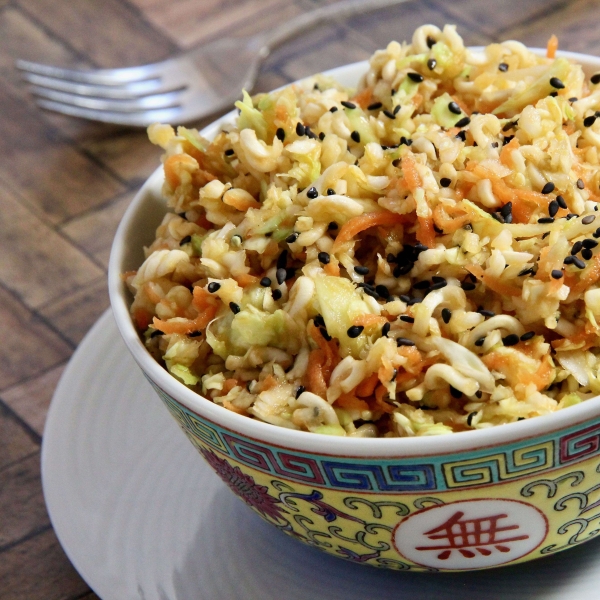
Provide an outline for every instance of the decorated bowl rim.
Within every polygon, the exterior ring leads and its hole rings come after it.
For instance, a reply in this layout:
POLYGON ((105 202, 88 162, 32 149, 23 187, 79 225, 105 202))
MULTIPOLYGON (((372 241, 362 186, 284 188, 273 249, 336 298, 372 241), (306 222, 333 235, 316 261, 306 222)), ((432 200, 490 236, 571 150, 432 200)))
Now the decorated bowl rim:
MULTIPOLYGON (((130 295, 121 277, 122 273, 139 265, 143 259, 141 252, 142 244, 153 241, 139 232, 143 230, 153 235, 155 230, 151 227, 135 227, 138 222, 154 218, 153 226, 159 225, 164 210, 161 189, 164 178, 160 165, 138 191, 123 216, 116 232, 111 250, 108 273, 108 283, 111 307, 118 328, 127 347, 142 370, 158 387, 189 410, 221 426, 246 436, 285 448, 331 455, 366 457, 426 456, 447 454, 510 443, 523 439, 529 439, 584 423, 600 415, 600 395, 576 405, 553 413, 513 423, 482 429, 438 436, 401 438, 357 438, 330 436, 283 428, 238 414, 214 403, 188 388, 169 373, 153 358, 144 346, 129 314, 130 295), (125 242, 137 236, 139 244, 125 242)), ((368 61, 361 61, 325 71, 325 75, 332 76, 345 85, 354 86, 368 67, 368 61)), ((589 74, 600 69, 600 58, 575 52, 558 52, 559 55, 579 62, 589 74)), ((205 137, 212 138, 221 127, 235 118, 237 112, 232 110, 200 131, 205 137)), ((531 49, 538 54, 545 54, 545 49, 531 49)))

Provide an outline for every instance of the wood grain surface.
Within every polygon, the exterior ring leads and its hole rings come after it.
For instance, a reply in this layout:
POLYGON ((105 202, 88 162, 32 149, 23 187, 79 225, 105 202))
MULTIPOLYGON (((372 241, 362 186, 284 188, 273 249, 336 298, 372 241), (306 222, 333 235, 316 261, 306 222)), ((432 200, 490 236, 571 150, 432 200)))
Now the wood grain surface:
MULTIPOLYGON (((14 68, 14 59, 20 58, 66 66, 115 67, 157 61, 188 47, 226 35, 248 35, 276 25, 324 2, 316 0, 0 0, 0 327, 4 341, 0 346, 0 600, 69 600, 98 598, 72 567, 53 532, 43 501, 40 477, 40 448, 46 412, 62 370, 82 337, 109 304, 105 280, 111 240, 119 220, 136 190, 157 165, 160 152, 146 141, 145 132, 67 118, 38 109, 14 68)), ((264 91, 312 73, 364 58, 393 39, 409 39, 414 27, 426 23, 455 23, 469 45, 516 38, 527 44, 543 46, 552 32, 558 36, 561 49, 599 54, 598 0, 417 0, 409 4, 318 27, 274 51, 265 62, 255 91, 264 91)))

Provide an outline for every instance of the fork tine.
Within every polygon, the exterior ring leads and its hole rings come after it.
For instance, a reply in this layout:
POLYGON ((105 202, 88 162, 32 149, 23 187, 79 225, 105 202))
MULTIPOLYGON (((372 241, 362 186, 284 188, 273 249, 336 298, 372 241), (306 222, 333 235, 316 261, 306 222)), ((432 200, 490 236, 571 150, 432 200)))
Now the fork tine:
POLYGON ((147 65, 113 69, 83 70, 69 69, 22 60, 16 60, 16 66, 19 70, 39 75, 75 82, 94 85, 116 85, 160 77, 161 73, 161 63, 156 63, 147 65))
POLYGON ((64 104, 97 111, 108 111, 120 113, 127 113, 176 107, 181 105, 181 91, 145 96, 133 99, 118 100, 110 99, 95 98, 68 93, 35 86, 31 86, 31 92, 36 96, 64 104))
POLYGON ((141 96, 172 91, 174 89, 168 89, 161 85, 160 79, 154 79, 138 82, 128 83, 121 86, 108 86, 92 85, 68 81, 31 73, 23 72, 22 78, 29 83, 36 86, 63 92, 71 93, 83 96, 89 96, 101 98, 124 99, 133 99, 141 96))
POLYGON ((95 110, 43 99, 37 99, 36 102, 38 106, 50 111, 84 119, 128 126, 145 127, 153 123, 159 122, 168 123, 179 122, 182 111, 177 107, 167 109, 146 111, 134 113, 127 113, 95 110))

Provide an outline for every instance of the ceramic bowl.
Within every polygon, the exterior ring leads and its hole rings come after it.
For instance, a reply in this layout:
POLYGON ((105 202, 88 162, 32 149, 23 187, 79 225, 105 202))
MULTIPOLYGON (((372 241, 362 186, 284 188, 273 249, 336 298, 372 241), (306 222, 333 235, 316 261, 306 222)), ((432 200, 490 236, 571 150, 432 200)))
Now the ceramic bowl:
MULTIPOLYGON (((143 186, 124 216, 114 240, 109 269, 110 298, 116 321, 127 346, 145 375, 193 445, 229 487, 253 509, 276 528, 330 554, 359 563, 401 570, 453 571, 481 569, 517 563, 552 554, 593 538, 600 532, 600 397, 553 414, 499 427, 436 437, 383 439, 341 438, 281 428, 233 413, 192 392, 160 366, 145 349, 127 311, 131 300, 119 274, 139 267, 143 260, 142 247, 150 243, 166 209, 161 193, 162 169, 158 169, 143 186)), ((332 70, 328 73, 348 86, 355 85, 368 63, 359 63, 332 70)), ((564 53, 585 65, 589 74, 600 70, 600 58, 564 53)), ((231 122, 235 116, 232 112, 204 130, 204 137, 214 136, 223 122, 231 122)))

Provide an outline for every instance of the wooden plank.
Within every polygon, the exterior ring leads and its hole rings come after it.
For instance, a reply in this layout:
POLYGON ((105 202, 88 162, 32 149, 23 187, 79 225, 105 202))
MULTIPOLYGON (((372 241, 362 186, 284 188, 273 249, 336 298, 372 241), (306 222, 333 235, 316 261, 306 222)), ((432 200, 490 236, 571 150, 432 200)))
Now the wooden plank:
POLYGON ((42 435, 48 410, 54 391, 62 374, 65 365, 61 364, 40 375, 9 388, 0 393, 0 399, 30 427, 38 434, 42 435))
POLYGON ((229 35, 253 35, 261 31, 266 31, 280 23, 295 16, 301 11, 292 0, 204 0, 200 3, 196 0, 174 0, 164 1, 133 0, 142 10, 154 27, 161 30, 180 46, 186 48, 220 37, 225 33, 229 35))
POLYGON ((129 3, 116 0, 104 0, 100 2, 91 2, 87 0, 16 0, 22 10, 36 19, 50 32, 97 65, 107 67, 118 67, 148 63, 162 60, 177 51, 177 46, 149 24, 142 13, 134 9, 129 3))
POLYGON ((545 47, 550 36, 554 33, 559 38, 559 49, 591 54, 600 55, 600 41, 597 24, 598 16, 598 3, 594 0, 574 0, 576 1, 561 4, 558 10, 545 12, 533 23, 521 23, 502 35, 508 38, 517 39, 530 46, 545 47))
POLYGON ((35 308, 71 294, 78 288, 102 276, 104 271, 86 255, 67 241, 45 222, 23 206, 22 200, 5 185, 0 184, 0 200, 2 207, 0 214, 0 238, 5 249, 0 264, 0 282, 19 296, 28 307, 35 308))
POLYGON ((6 468, 10 465, 17 462, 26 457, 35 453, 39 450, 39 446, 32 436, 6 407, 0 401, 0 470, 6 468))
POLYGON ((72 566, 61 547, 51 528, 44 532, 7 550, 0 555, 0 588, 2 595, 2 600, 74 600, 85 595, 90 589, 72 566))
MULTIPOLYGON (((528 28, 536 21, 560 7, 565 5, 564 0, 503 0, 498 5, 496 10, 491 9, 492 3, 479 0, 454 0, 450 3, 443 0, 432 0, 431 5, 436 7, 441 15, 447 15, 447 23, 461 22, 488 36, 495 41, 500 41, 506 39, 514 39, 511 32, 513 29, 521 27, 528 28)), ((465 37, 467 29, 459 26, 459 33, 465 37)))
POLYGON ((124 212, 137 192, 137 189, 120 196, 115 200, 95 210, 89 212, 68 222, 61 227, 60 231, 81 248, 85 248, 90 255, 107 268, 111 245, 118 225, 124 212))
POLYGON ((20 382, 38 375, 64 362, 71 355, 71 346, 65 341, 37 316, 16 299, 12 294, 0 287, 0 328, 7 343, 0 345, 0 390, 6 389, 20 382))
POLYGON ((3 517, 0 521, 0 549, 14 544, 20 540, 49 525, 50 523, 44 502, 40 475, 40 452, 35 453, 5 468, 0 471, 0 513, 3 517))
POLYGON ((109 301, 106 276, 104 276, 84 287, 80 287, 75 292, 41 308, 39 312, 44 317, 73 344, 78 344, 96 321, 109 306, 109 301))

